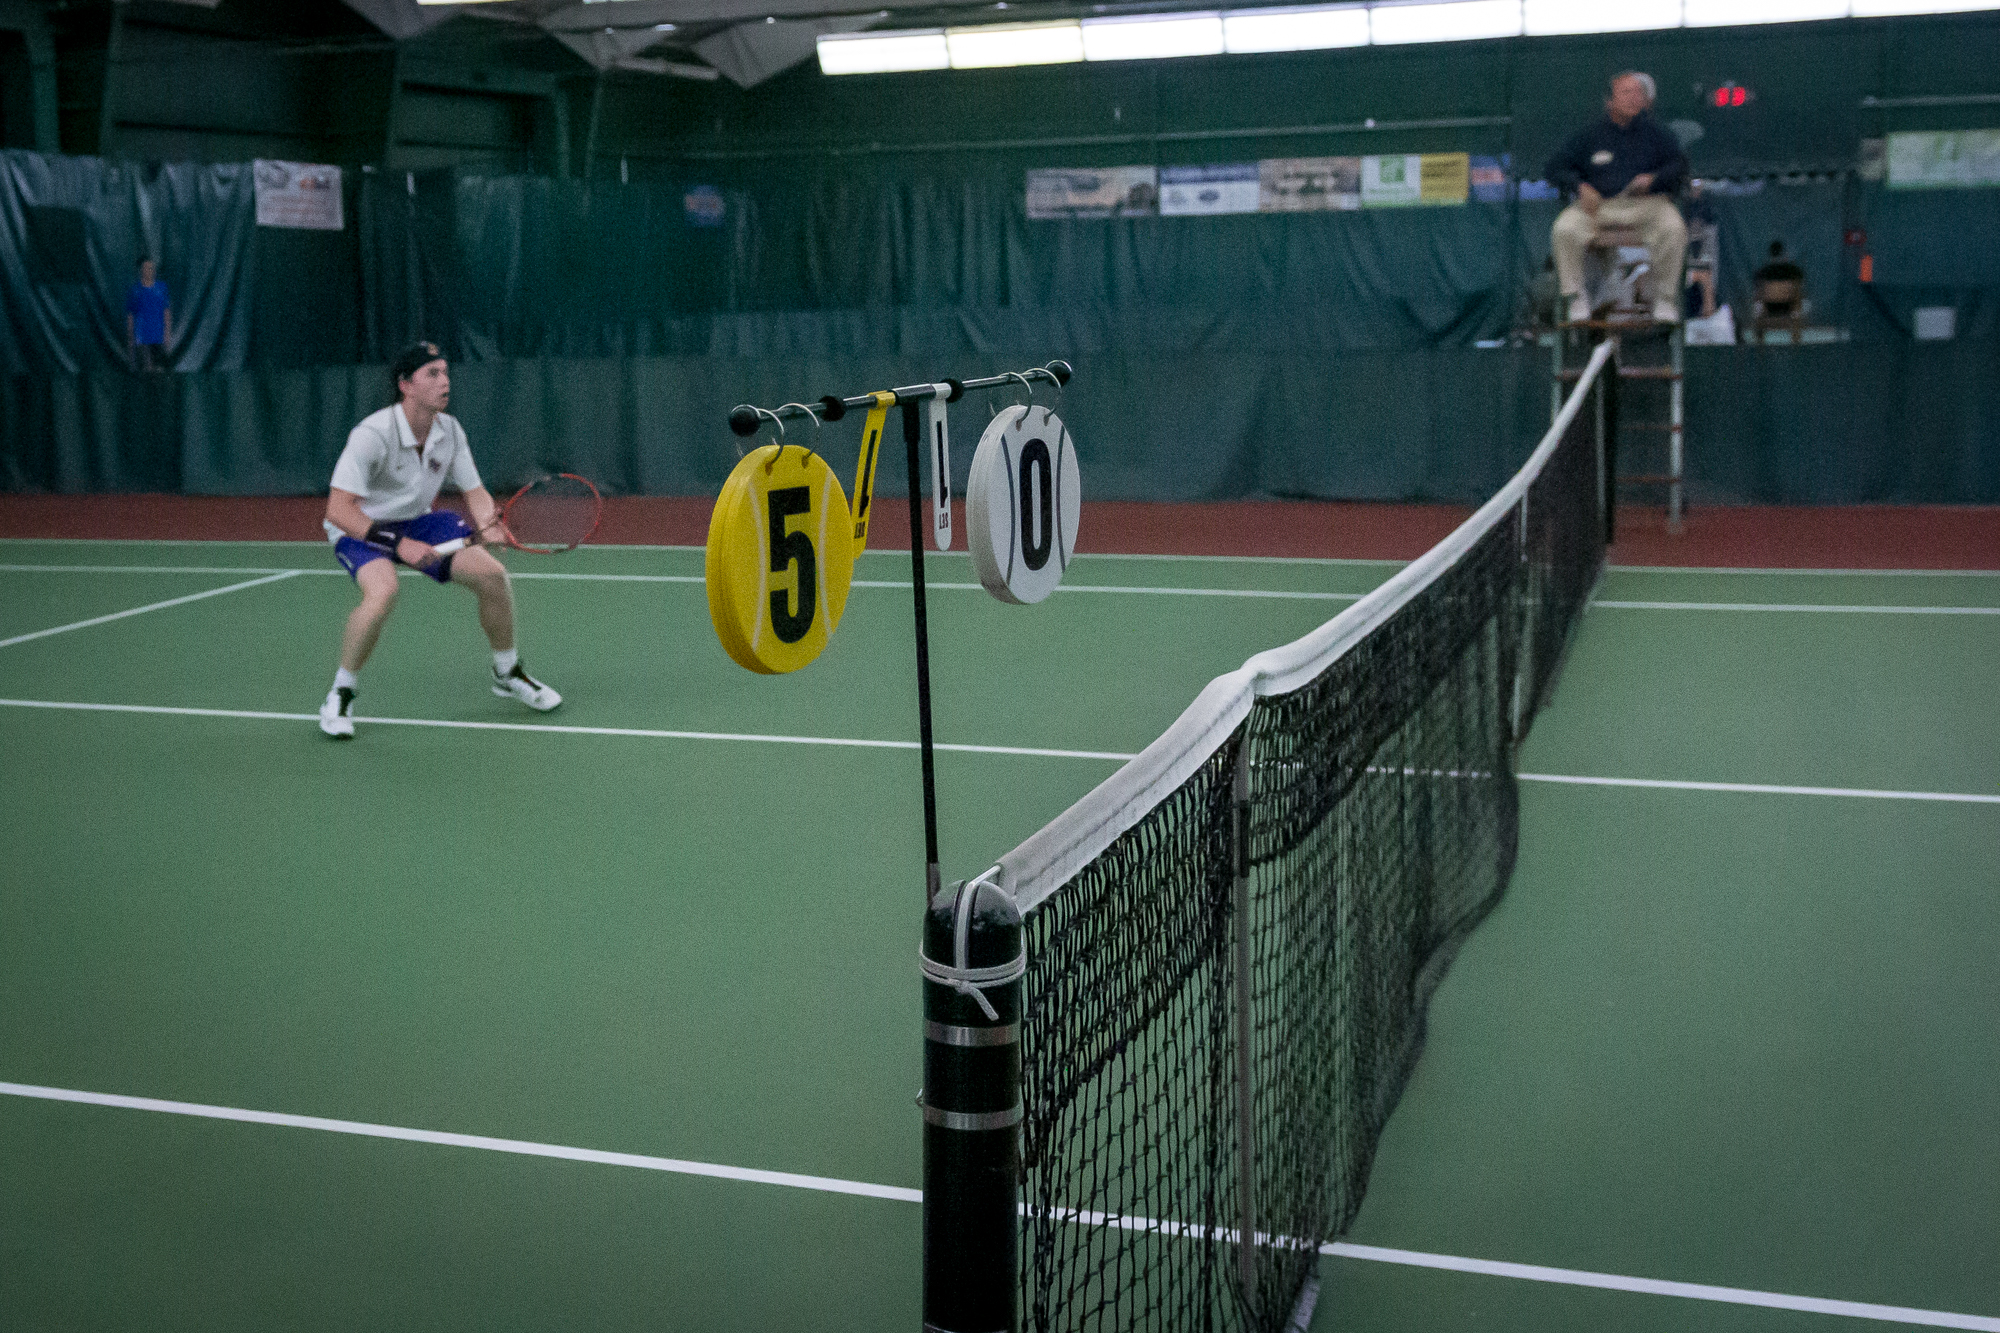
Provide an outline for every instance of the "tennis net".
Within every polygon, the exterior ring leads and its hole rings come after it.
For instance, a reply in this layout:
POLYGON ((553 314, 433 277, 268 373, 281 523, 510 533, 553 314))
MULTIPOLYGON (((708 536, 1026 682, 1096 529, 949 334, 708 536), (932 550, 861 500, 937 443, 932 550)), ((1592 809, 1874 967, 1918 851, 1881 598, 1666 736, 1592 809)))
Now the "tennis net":
POLYGON ((1522 471, 1449 538, 1323 627, 1212 682, 1156 743, 988 872, 1022 912, 1027 957, 1022 1024, 1020 1319, 1028 1330, 1281 1330, 1314 1285, 1319 1248, 1350 1224, 1363 1197, 1376 1142, 1422 1047, 1426 1005, 1458 945, 1499 899, 1516 859, 1516 749, 1547 694, 1603 562, 1605 397, 1614 387, 1605 344, 1522 471))

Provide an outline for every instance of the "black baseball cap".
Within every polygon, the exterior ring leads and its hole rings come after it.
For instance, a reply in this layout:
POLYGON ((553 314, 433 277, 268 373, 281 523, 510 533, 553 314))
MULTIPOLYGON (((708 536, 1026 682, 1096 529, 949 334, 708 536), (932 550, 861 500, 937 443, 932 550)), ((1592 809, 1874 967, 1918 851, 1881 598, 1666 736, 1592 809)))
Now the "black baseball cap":
POLYGON ((432 361, 443 359, 444 354, 435 343, 425 340, 420 340, 411 344, 398 354, 391 366, 393 381, 399 385, 401 381, 410 378, 419 369, 432 361))

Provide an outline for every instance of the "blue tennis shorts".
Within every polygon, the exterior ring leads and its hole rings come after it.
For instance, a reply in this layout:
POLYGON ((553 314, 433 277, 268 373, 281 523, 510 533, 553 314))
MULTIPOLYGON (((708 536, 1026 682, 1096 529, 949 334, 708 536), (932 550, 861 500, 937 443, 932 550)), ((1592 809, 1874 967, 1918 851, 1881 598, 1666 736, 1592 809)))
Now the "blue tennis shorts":
MULTIPOLYGON (((462 516, 452 510, 437 510, 403 521, 385 522, 380 525, 396 532, 397 536, 435 545, 454 538, 474 536, 474 530, 462 516)), ((352 578, 363 565, 375 560, 388 559, 397 564, 404 563, 391 552, 349 536, 342 536, 334 546, 335 557, 352 578)), ((420 571, 441 584, 449 581, 454 553, 442 558, 429 568, 420 571)))

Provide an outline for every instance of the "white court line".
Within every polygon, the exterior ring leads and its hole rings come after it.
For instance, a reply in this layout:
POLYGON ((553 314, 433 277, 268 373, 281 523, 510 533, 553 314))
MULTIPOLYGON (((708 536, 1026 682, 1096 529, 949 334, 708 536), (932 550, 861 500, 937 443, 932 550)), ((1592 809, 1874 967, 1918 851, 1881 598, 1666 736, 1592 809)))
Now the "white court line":
MULTIPOLYGON (((653 739, 689 740, 917 751, 918 741, 563 725, 385 717, 357 715, 355 721, 363 727, 381 725, 488 731, 540 733, 653 739)), ((317 721, 318 714, 58 701, 0 699, 0 707, 294 722, 317 721)), ((933 749, 948 752, 1124 762, 1134 756, 1126 753, 938 742, 933 749)))
POLYGON ((1433 1254, 1339 1242, 1322 1245, 1320 1253, 1346 1258, 1641 1294, 1666 1296, 1949 1329, 2000 1331, 2000 1318, 1776 1293, 1433 1254))
POLYGON ((115 574, 270 574, 281 573, 303 575, 335 574, 344 576, 347 571, 340 569, 240 566, 162 565, 71 565, 25 564, 0 564, 0 573, 92 573, 115 574))
MULTIPOLYGON (((917 741, 815 736, 557 725, 553 724, 358 716, 358 724, 489 731, 898 750, 918 750, 917 741)), ((2000 795, 1646 779, 1521 772, 1518 780, 1553 784, 1685 790, 1749 794, 1802 795, 2000 805, 2000 795)), ((266 711, 0 698, 0 707, 47 710, 296 722, 317 721, 317 714, 266 711)), ((1137 757, 1134 753, 938 742, 933 749, 944 752, 1125 762, 1137 757)))
MULTIPOLYGON (((2000 569, 1909 569, 1661 566, 1610 564, 1606 569, 1615 573, 1768 576, 2000 577, 2000 569)), ((1081 560, 1156 560, 1201 562, 1400 567, 1410 562, 1404 560, 1334 557, 1306 557, 1087 552, 1076 557, 1081 560)), ((132 545, 155 546, 275 546, 324 547, 324 539, 260 540, 149 539, 0 537, 0 545, 132 545)), ((592 543, 589 549, 617 551, 704 551, 702 545, 619 543, 592 543)), ((908 551, 877 548, 862 552, 867 555, 908 557, 908 551)), ((926 558, 964 557, 967 551, 926 551, 926 558)))
MULTIPOLYGON (((1590 606, 1617 609, 1735 612, 1943 615, 2000 616, 2000 607, 1903 606, 1895 605, 1608 600, 1594 600, 1590 606)), ((275 567, 166 565, 78 565, 0 564, 0 573, 199 574, 276 573, 323 576, 345 576, 345 570, 321 568, 280 569, 275 567)), ((1204 596, 1288 600, 1355 601, 1365 594, 1300 590, 1222 589, 1069 583, 1057 586, 1056 592, 1183 596, 1204 596)), ((513 570, 510 576, 517 580, 691 584, 704 584, 705 576, 513 570)), ((909 581, 856 579, 853 588, 909 589, 909 581)), ((979 583, 927 581, 928 589, 980 591, 979 583)))
POLYGON ((327 1118, 1 1082, 0 1094, 20 1097, 354 1135, 619 1166, 906 1202, 920 1202, 921 1191, 862 1182, 484 1136, 434 1131, 327 1118))
POLYGON ((224 587, 157 602, 85 620, 0 640, 1 648, 139 615, 294 577, 297 572, 288 570, 224 587))
MULTIPOLYGON (((615 1166, 920 1204, 922 1191, 873 1183, 485 1136, 416 1129, 336 1119, 5 1082, 0 1082, 0 1095, 463 1148, 615 1166)), ((1538 1266, 1335 1242, 1320 1246, 1321 1255, 1618 1291, 1824 1314, 1906 1324, 2000 1333, 2000 1319, 1980 1316, 1538 1266)), ((1069 1221, 1178 1235, 1203 1230, 1176 1223, 1070 1212, 1069 1221)))
MULTIPOLYGON (((1119 585, 1061 584, 1054 591, 1058 593, 1096 593, 1226 597, 1334 601, 1357 601, 1366 594, 1301 591, 1239 589, 1218 589, 1119 585)), ((910 582, 854 580, 853 587, 889 589, 907 589, 912 586, 910 582)), ((980 583, 934 582, 926 580, 927 590, 982 590, 980 583)))
POLYGON ((1857 797, 1866 801, 1956 801, 1970 805, 2000 805, 2000 798, 1966 791, 1877 791, 1868 787, 1779 787, 1770 783, 1682 783, 1668 779, 1608 779, 1560 773, 1520 773, 1517 777, 1524 783, 1561 783, 1567 787, 1652 787, 1666 791, 1725 791, 1763 797, 1857 797))
MULTIPOLYGON (((1355 601, 1365 594, 1311 591, 1065 584, 1055 590, 1061 593, 1097 593, 1294 600, 1355 601)), ((191 566, 103 566, 0 564, 0 573, 205 574, 266 573, 346 577, 346 571, 336 568, 284 569, 249 567, 191 566)), ((540 580, 624 583, 705 584, 705 575, 625 574, 511 570, 509 575, 516 580, 540 580)), ((908 589, 913 585, 907 581, 854 580, 853 588, 908 589)), ((969 582, 941 582, 927 580, 927 589, 979 591, 983 585, 969 582)), ((419 572, 405 569, 398 572, 406 575, 419 572)))
POLYGON ((1875 614, 1906 615, 1954 615, 1987 616, 2000 615, 2000 607, 1912 606, 1877 604, 1794 604, 1596 600, 1589 603, 1592 608, 1724 612, 1875 614))
POLYGON ((1847 788, 1585 776, 1521 772, 1518 780, 1554 784, 1643 788, 1750 794, 1792 795, 1983 804, 2000 804, 2000 794, 1991 794, 1847 788))
POLYGON ((1843 577, 1856 576, 1915 577, 2000 577, 2000 569, 1925 569, 1735 567, 1609 565, 1607 570, 1618 573, 1699 575, 1784 576, 1793 575, 1843 577))

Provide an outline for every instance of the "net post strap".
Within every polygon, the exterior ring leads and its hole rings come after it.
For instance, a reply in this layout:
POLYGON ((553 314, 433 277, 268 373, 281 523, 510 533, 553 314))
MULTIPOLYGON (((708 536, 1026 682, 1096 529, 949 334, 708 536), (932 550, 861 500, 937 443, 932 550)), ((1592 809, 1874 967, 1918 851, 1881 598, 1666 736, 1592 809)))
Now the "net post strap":
POLYGON ((988 881, 1004 889, 994 878, 997 867, 961 886, 956 902, 953 959, 949 964, 932 959, 920 949, 919 960, 923 976, 975 1001, 989 1022, 998 1022, 998 1012, 984 993, 986 988, 1000 986, 1020 979, 1025 975, 1027 963, 1026 947, 1010 961, 978 969, 969 966, 969 931, 971 907, 979 885, 988 881))
POLYGON ((1471 550, 1482 535, 1524 501, 1529 487, 1559 446, 1614 352, 1614 341, 1599 343, 1560 413, 1516 475, 1446 539, 1328 622, 1289 644, 1254 655, 1242 667, 1213 679, 1167 730, 1101 784, 1006 855, 989 874, 1024 915, 1063 886, 1158 803, 1186 782, 1247 718, 1257 698, 1288 693, 1309 683, 1400 608, 1414 591, 1427 585, 1471 550))

